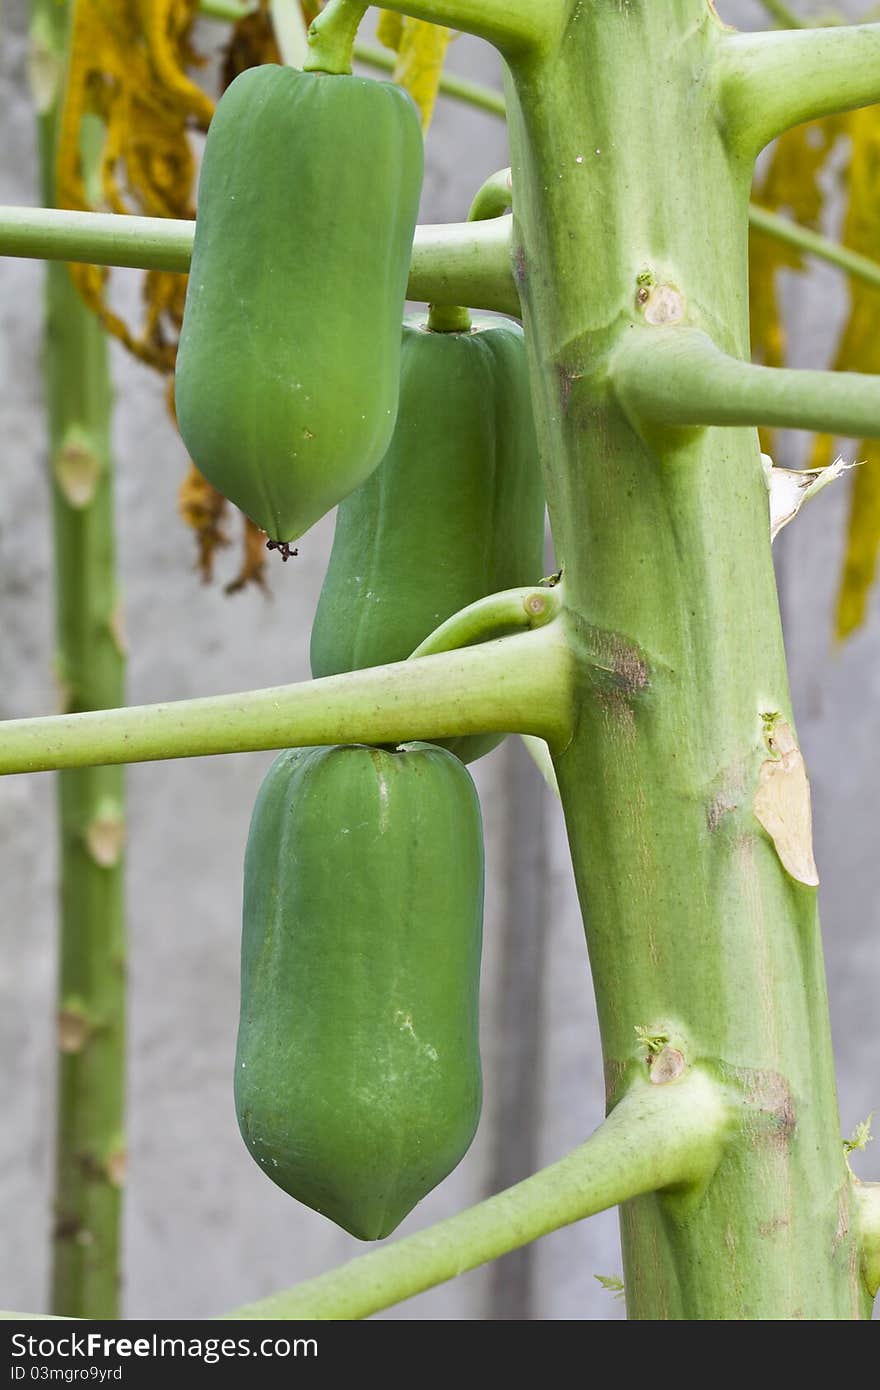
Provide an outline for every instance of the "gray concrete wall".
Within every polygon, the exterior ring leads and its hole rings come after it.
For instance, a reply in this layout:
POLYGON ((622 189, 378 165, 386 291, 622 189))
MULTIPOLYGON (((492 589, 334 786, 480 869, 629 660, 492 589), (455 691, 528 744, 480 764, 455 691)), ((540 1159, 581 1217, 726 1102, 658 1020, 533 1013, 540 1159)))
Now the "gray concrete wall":
MULTIPOLYGON (((360 1246, 261 1178, 237 1136, 230 1087, 236 1021, 242 847, 253 798, 269 758, 255 755, 142 766, 131 769, 129 879, 131 950, 130 1174, 125 1239, 127 1312, 133 1316, 201 1316, 253 1298, 349 1258, 360 1246)), ((602 1118, 602 1085, 591 983, 559 809, 515 743, 476 767, 487 831, 488 881, 483 1006, 485 1110, 478 1139, 457 1171, 400 1229, 416 1230, 553 1159, 581 1140, 602 1118)), ((880 965, 880 891, 874 789, 880 733, 880 615, 841 652, 831 646, 831 610, 841 554, 847 488, 841 484, 806 513, 777 543, 787 634, 801 735, 811 768, 843 1123, 847 1130, 880 1102, 874 1053, 880 965)), ((332 523, 327 520, 308 535, 297 562, 275 569, 271 600, 251 592, 232 599, 199 584, 174 502, 185 454, 165 414, 162 383, 114 349, 119 528, 131 655, 129 695, 133 703, 258 686, 307 676, 308 629, 327 559, 332 523)), ((0 928, 0 1307, 45 1307, 52 1102, 55 857, 51 776, 0 781, 0 858, 5 906, 0 928)), ((39 369, 40 266, 0 260, 0 448, 4 485, 0 494, 1 718, 53 710, 49 529, 39 369)), ((416 1299, 387 1316, 428 1319, 614 1319, 623 1309, 592 1277, 621 1271, 615 1217, 611 1214, 549 1237, 531 1250, 416 1299)), ((503 128, 491 118, 442 101, 430 136, 423 221, 458 220, 483 177, 506 162, 503 128)), ((34 129, 24 80, 25 0, 5 0, 0 48, 0 106, 5 134, 0 162, 0 203, 36 202, 34 129)), ((822 365, 843 303, 838 279, 818 273, 792 306, 799 362, 822 365)), ((451 67, 496 83, 499 68, 488 48, 461 38, 452 47, 451 67)), ((733 23, 757 22, 760 6, 732 0, 718 7, 733 23)), ((138 277, 118 271, 121 293, 132 302, 138 277)), ((797 438, 785 440, 785 463, 799 458, 797 438)))

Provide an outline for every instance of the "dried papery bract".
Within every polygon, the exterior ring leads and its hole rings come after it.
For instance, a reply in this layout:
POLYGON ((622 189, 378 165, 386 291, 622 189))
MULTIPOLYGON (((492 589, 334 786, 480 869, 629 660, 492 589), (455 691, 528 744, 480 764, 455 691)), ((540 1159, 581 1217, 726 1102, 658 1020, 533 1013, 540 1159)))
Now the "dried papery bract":
POLYGON ((770 757, 761 764, 758 787, 753 802, 754 814, 772 840, 784 868, 791 877, 808 886, 818 886, 819 878, 813 854, 812 819, 810 787, 803 757, 795 741, 793 730, 786 722, 774 722, 766 738, 770 757))

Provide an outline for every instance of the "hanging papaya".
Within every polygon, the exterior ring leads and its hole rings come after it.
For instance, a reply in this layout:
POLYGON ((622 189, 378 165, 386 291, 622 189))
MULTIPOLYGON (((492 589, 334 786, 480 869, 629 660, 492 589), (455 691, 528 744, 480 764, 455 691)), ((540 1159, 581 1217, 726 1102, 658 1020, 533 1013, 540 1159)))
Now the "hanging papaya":
MULTIPOLYGON (((423 317, 408 317, 403 330, 400 398, 396 428, 388 451, 378 469, 339 506, 331 557, 311 632, 311 666, 314 677, 405 659, 433 629, 459 609, 495 591, 537 582, 543 574, 544 503, 522 330, 513 320, 478 314, 469 331, 434 332, 426 328, 423 317)), ((447 740, 446 745, 467 762, 496 746, 502 736, 494 734, 447 740)))
POLYGON ((415 742, 392 751, 359 745, 285 751, 272 765, 257 797, 246 851, 243 920, 241 1007, 235 1075, 236 1110, 244 1142, 265 1173, 285 1191, 364 1240, 389 1234, 420 1199, 456 1166, 470 1145, 480 1113, 481 1077, 478 1044, 478 998, 482 924, 483 856, 479 804, 471 778, 459 761, 443 749, 415 742))
POLYGON ((208 133, 199 183, 195 237, 175 379, 177 419, 184 442, 203 475, 278 543, 295 539, 371 473, 386 451, 396 417, 399 377, 400 327, 422 176, 422 139, 415 107, 401 88, 351 75, 304 73, 288 67, 265 65, 242 72, 222 95, 208 133))

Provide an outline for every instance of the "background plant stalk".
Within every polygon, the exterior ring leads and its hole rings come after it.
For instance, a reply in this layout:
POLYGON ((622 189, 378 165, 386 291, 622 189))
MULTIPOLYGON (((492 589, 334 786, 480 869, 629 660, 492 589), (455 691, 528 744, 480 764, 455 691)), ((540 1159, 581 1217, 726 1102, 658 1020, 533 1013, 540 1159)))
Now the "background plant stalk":
POLYGON ((532 363, 532 383, 557 559, 564 566, 569 629, 574 642, 605 649, 613 678, 600 690, 584 665, 577 735, 555 760, 586 927, 601 1026, 609 1107, 646 1059, 636 1028, 665 1033, 739 1095, 739 1120, 714 1179, 697 1203, 650 1194, 621 1208, 628 1315, 644 1319, 850 1319, 870 1317, 870 1298, 860 1276, 850 1177, 842 1152, 815 891, 790 878, 750 809, 766 751, 761 713, 775 711, 792 720, 757 438, 748 428, 655 429, 648 444, 633 431, 609 389, 607 367, 614 350, 666 287, 683 302, 686 321, 705 329, 721 349, 748 361, 747 214, 752 165, 725 145, 711 70, 725 33, 707 0, 668 0, 663 6, 598 0, 574 8, 559 49, 515 66, 508 96, 513 163, 515 259, 532 363))
MULTIPOLYGON (((56 1313, 73 1317, 113 1318, 118 1314, 120 1213, 125 1154, 123 1140, 125 976, 123 885, 123 768, 103 767, 59 772, 60 884, 58 1012, 59 1055, 51 1306, 56 1313)), ((47 266, 44 362, 51 480, 58 675, 64 710, 72 712, 118 706, 124 702, 124 657, 119 630, 110 445, 111 391, 106 339, 96 319, 81 300, 63 263, 47 266)), ((54 204, 57 119, 63 94, 70 5, 53 0, 33 0, 32 33, 55 78, 52 100, 39 114, 41 188, 44 204, 54 204)))

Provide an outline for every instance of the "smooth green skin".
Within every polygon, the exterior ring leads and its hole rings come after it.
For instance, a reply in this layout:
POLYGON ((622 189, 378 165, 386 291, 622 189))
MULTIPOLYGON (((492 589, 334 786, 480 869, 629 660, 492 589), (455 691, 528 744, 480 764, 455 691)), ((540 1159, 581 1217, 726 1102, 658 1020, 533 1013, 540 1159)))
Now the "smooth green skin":
MULTIPOLYGON (((50 1296, 53 1312, 75 1317, 112 1319, 119 1311, 121 1214, 124 1171, 125 1028, 125 963, 124 858, 102 865, 90 848, 89 831, 96 821, 115 820, 121 827, 124 815, 124 769, 99 767, 63 771, 57 779, 59 897, 57 1006, 70 1024, 79 1019, 83 1035, 82 1047, 58 1052, 50 1296)), ((57 673, 67 711, 94 711, 121 704, 125 698, 125 655, 119 641, 114 519, 114 475, 110 442, 112 395, 106 335, 75 289, 65 264, 51 264, 46 270, 44 367, 51 493, 57 673), (90 499, 73 507, 54 474, 60 450, 72 440, 83 456, 92 455, 97 475, 90 499)), ((53 0, 32 0, 32 34, 64 70, 71 5, 53 0)), ((38 118, 42 197, 49 204, 55 197, 56 102, 38 118)), ((87 175, 98 151, 84 151, 87 175)))
POLYGON ((252 819, 246 854, 242 949, 242 1001, 235 1071, 236 1109, 244 1141, 264 1173, 290 1194, 365 1241, 385 1237, 464 1156, 476 1131, 481 1101, 478 1012, 483 892, 483 851, 479 802, 468 772, 452 754, 428 744, 412 744, 393 751, 356 745, 287 751, 274 762, 261 788, 252 819))
MULTIPOLYGON (((432 332, 425 329, 423 315, 407 319, 403 331, 400 403, 394 436, 379 469, 339 506, 331 557, 312 629, 311 666, 315 678, 404 659, 448 617, 488 594, 541 580, 543 559, 544 499, 530 402, 523 331, 513 321, 478 315, 470 332, 432 332)), ((444 741, 465 762, 494 749, 503 736, 492 735, 444 741)))
POLYGON ((423 149, 417 113, 408 95, 392 85, 352 76, 332 76, 267 65, 241 73, 223 95, 209 129, 198 191, 198 215, 175 381, 177 415, 182 437, 201 472, 275 541, 295 540, 372 472, 388 447, 397 412, 400 331, 422 175, 423 149))

